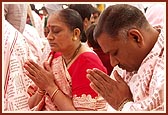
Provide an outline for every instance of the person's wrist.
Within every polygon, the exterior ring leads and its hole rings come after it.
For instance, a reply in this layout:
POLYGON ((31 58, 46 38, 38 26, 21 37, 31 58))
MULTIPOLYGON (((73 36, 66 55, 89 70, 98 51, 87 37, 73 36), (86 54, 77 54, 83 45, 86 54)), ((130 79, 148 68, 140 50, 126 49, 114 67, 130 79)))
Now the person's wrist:
POLYGON ((54 97, 58 94, 59 90, 59 88, 56 88, 51 95, 52 96, 50 96, 52 101, 54 101, 54 97))
POLYGON ((58 89, 58 86, 54 85, 50 86, 49 85, 46 89, 46 91, 50 96, 54 91, 56 89, 58 89))
POLYGON ((133 101, 134 100, 128 98, 126 99, 123 101, 122 100, 122 104, 121 102, 117 110, 120 111, 121 111, 126 103, 133 101))
POLYGON ((46 91, 39 88, 38 88, 37 92, 38 94, 43 96, 44 94, 45 96, 46 91))

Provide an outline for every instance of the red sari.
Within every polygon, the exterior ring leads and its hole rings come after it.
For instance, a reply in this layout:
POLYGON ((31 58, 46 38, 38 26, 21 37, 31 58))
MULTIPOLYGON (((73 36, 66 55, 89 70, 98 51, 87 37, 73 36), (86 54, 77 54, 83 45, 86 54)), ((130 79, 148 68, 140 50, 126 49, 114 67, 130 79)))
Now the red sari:
MULTIPOLYGON (((91 89, 90 85, 90 81, 86 78, 86 70, 88 69, 97 68, 107 73, 107 71, 105 67, 103 65, 101 61, 95 53, 91 52, 85 52, 81 54, 77 57, 77 58, 71 65, 69 68, 70 69, 67 69, 63 60, 61 54, 51 54, 49 58, 53 72, 53 73, 55 77, 56 84, 63 93, 71 98, 75 108, 77 109, 75 110, 89 111, 87 110, 98 111, 103 111, 107 110, 106 101, 99 95, 91 89)), ((39 108, 43 108, 41 110, 55 111, 59 110, 57 108, 51 100, 50 96, 46 94, 36 107, 35 107, 31 110, 39 110, 39 108)))
POLYGON ((88 69, 97 68, 105 72, 105 73, 107 72, 105 67, 103 65, 101 61, 98 57, 98 56, 91 52, 86 52, 79 55, 79 56, 70 67, 68 70, 69 73, 72 79, 72 95, 82 96, 80 95, 84 94, 88 95, 89 93, 94 99, 97 95, 98 97, 97 93, 94 92, 89 85, 90 83, 90 82, 86 77, 86 73, 87 75, 86 70, 88 69))

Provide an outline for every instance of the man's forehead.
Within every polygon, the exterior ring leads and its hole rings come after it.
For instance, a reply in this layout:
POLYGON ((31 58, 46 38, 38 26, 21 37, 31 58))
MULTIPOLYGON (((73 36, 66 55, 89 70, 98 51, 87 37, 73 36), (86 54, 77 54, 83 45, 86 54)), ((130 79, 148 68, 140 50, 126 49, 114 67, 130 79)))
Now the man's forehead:
POLYGON ((106 33, 102 33, 95 39, 98 41, 99 41, 103 42, 104 40, 104 42, 112 40, 112 38, 106 33))
POLYGON ((101 33, 99 37, 97 37, 97 41, 98 43, 101 47, 104 53, 105 52, 106 53, 112 50, 116 50, 114 49, 118 48, 119 44, 120 44, 120 40, 117 38, 113 38, 108 35, 109 34, 103 33, 102 34, 101 33))
POLYGON ((112 45, 111 40, 109 37, 105 36, 102 34, 97 38, 97 41, 104 53, 105 53, 109 52, 111 45, 112 45))
POLYGON ((97 42, 100 38, 100 41, 109 40, 109 41, 114 42, 119 41, 117 42, 121 41, 120 38, 116 37, 113 37, 108 34, 109 33, 104 32, 102 33, 96 38, 97 42))

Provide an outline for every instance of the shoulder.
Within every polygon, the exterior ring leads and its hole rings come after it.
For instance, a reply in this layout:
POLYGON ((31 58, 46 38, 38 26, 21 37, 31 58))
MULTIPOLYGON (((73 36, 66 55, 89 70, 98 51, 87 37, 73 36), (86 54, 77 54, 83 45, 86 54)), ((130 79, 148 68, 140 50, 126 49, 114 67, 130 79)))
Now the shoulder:
POLYGON ((106 70, 102 62, 96 53, 92 52, 85 52, 81 54, 80 54, 77 59, 76 62, 79 66, 80 64, 80 67, 84 67, 85 65, 86 69, 88 69, 97 68, 101 70, 106 71, 106 70))
POLYGON ((99 61, 100 60, 97 54, 93 52, 84 52, 79 55, 77 60, 90 61, 96 60, 99 61))

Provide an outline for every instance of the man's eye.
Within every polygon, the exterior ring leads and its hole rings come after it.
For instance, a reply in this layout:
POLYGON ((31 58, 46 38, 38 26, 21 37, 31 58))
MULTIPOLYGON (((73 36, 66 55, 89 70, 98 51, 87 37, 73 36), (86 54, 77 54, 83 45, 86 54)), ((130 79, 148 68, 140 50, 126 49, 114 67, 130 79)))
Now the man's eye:
POLYGON ((117 50, 114 52, 109 53, 113 56, 116 56, 118 54, 118 50, 117 50))
POLYGON ((118 54, 118 50, 116 50, 113 55, 116 56, 118 54))

